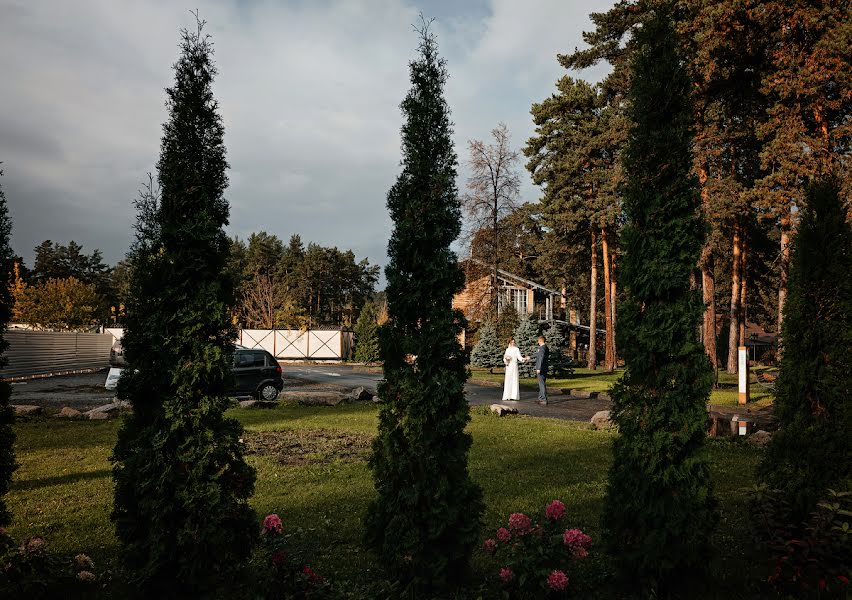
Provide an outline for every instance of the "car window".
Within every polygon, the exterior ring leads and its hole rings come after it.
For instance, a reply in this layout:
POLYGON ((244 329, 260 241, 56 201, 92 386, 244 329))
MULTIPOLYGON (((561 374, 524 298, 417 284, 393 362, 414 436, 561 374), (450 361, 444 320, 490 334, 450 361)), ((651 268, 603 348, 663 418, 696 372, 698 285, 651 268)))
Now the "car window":
POLYGON ((250 357, 251 363, 246 366, 258 367, 265 367, 265 353, 260 352, 256 352, 251 354, 251 359, 250 357))

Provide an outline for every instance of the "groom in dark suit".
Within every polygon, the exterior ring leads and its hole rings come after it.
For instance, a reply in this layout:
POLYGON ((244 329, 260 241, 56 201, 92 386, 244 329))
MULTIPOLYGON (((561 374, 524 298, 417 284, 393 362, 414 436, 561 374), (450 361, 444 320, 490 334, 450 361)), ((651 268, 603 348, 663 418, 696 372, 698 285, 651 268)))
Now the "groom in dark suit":
POLYGON ((549 349, 545 343, 545 338, 539 335, 538 340, 539 347, 536 356, 536 362, 535 366, 539 388, 538 403, 545 405, 547 404, 546 378, 549 365, 549 349))

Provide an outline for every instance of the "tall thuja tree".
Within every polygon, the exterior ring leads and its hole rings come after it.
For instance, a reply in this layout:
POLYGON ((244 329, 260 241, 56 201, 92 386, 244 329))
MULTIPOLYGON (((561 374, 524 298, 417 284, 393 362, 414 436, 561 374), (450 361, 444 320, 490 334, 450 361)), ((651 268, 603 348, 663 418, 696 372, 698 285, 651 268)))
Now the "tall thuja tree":
POLYGON ((378 331, 379 331, 378 318, 378 308, 374 302, 371 301, 366 303, 362 309, 354 328, 355 340, 355 361, 368 363, 377 361, 380 357, 378 331))
MULTIPOLYGON (((4 339, 7 325, 11 317, 13 305, 13 300, 9 284, 15 267, 13 261, 14 257, 10 245, 10 237, 12 224, 8 212, 5 196, 0 185, 0 370, 8 363, 5 354, 9 343, 4 339)), ((0 526, 8 525, 12 519, 5 502, 5 496, 8 491, 13 473, 17 466, 13 448, 15 437, 12 427, 14 420, 14 412, 10 405, 11 387, 8 382, 0 381, 0 526)), ((0 169, 0 177, 4 173, 0 169)))
POLYGON ((835 183, 823 183, 809 188, 798 231, 793 241, 788 296, 783 324, 783 356, 780 376, 776 390, 775 413, 780 426, 769 447, 761 469, 763 479, 773 488, 783 490, 793 509, 794 517, 800 524, 829 487, 840 488, 852 475, 852 435, 852 402, 849 395, 852 388, 852 288, 852 233, 835 183))
POLYGON ((637 48, 632 63, 632 86, 629 98, 632 125, 624 160, 626 177, 624 208, 627 221, 623 234, 625 252, 620 267, 625 298, 619 313, 619 342, 627 367, 624 377, 612 388, 613 418, 622 434, 614 441, 614 461, 610 471, 603 521, 607 542, 617 558, 622 574, 649 589, 664 593, 702 565, 708 553, 709 537, 715 521, 708 466, 698 455, 705 436, 706 404, 712 383, 711 367, 695 332, 703 310, 699 291, 690 289, 690 275, 697 262, 705 233, 699 214, 698 184, 691 172, 691 124, 690 87, 667 5, 660 4, 636 35, 637 48))
POLYGON ((225 572, 242 564, 250 553, 254 534, 253 514, 247 503, 253 489, 255 474, 243 460, 239 422, 222 416, 228 405, 234 332, 232 323, 233 283, 226 274, 230 243, 223 228, 228 223, 229 206, 223 195, 227 182, 223 124, 211 89, 215 72, 211 42, 200 21, 195 31, 182 30, 181 55, 175 66, 175 84, 167 90, 168 120, 165 124, 158 165, 159 201, 149 188, 138 203, 137 238, 132 252, 133 278, 123 343, 129 365, 119 384, 119 396, 131 401, 134 411, 123 423, 113 455, 115 487, 113 518, 127 564, 141 588, 150 595, 173 596, 203 595, 215 586, 225 572))
POLYGON ((477 538, 483 506, 480 489, 470 479, 467 466, 471 437, 464 430, 470 415, 463 388, 467 373, 465 354, 457 339, 465 321, 461 313, 451 309, 452 297, 464 287, 463 273, 450 246, 460 232, 460 204, 455 183, 457 159, 453 149, 450 112, 442 93, 447 77, 445 61, 439 56, 436 41, 425 21, 420 29, 419 56, 409 64, 412 87, 400 106, 405 118, 402 128, 402 172, 388 194, 387 205, 395 226, 388 247, 389 262, 386 271, 389 320, 380 333, 385 380, 378 389, 384 401, 379 419, 379 430, 370 460, 377 496, 370 505, 366 519, 367 539, 395 575, 417 590, 442 589, 464 575, 477 538))

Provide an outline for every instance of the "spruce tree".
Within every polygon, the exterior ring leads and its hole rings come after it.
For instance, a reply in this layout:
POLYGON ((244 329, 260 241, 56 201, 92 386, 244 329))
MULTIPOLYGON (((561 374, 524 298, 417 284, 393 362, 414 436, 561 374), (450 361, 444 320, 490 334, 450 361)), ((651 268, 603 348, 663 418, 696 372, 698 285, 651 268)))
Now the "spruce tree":
MULTIPOLYGON (((13 302, 9 283, 15 266, 13 262, 14 257, 10 245, 11 228, 12 224, 8 212, 5 196, 0 185, 0 370, 8 363, 5 353, 9 345, 5 338, 6 327, 11 318, 13 302)), ((0 527, 10 524, 11 516, 7 509, 5 497, 8 492, 13 472, 17 468, 13 446, 15 437, 12 427, 14 421, 14 412, 10 405, 11 387, 7 381, 0 381, 0 527)), ((0 169, 0 177, 4 173, 0 169)))
POLYGON ((705 436, 706 406, 712 383, 710 364, 695 333, 703 310, 699 291, 690 289, 689 277, 698 260, 705 230, 700 218, 697 182, 692 175, 690 84, 679 52, 668 3, 660 3, 637 33, 630 96, 631 129, 625 156, 624 210, 627 221, 623 236, 625 252, 620 265, 625 299, 619 312, 619 343, 628 369, 620 382, 612 387, 613 406, 612 417, 621 434, 614 443, 603 521, 607 543, 623 574, 634 585, 664 593, 695 575, 708 556, 710 534, 716 522, 708 466, 699 454, 705 436))
POLYGON ((472 549, 477 543, 483 505, 480 488, 471 481, 467 467, 471 436, 463 430, 470 418, 464 388, 467 373, 466 356, 457 339, 465 323, 462 313, 451 308, 453 296, 464 287, 464 275, 450 246, 460 232, 460 204, 455 183, 457 161, 453 146, 449 109, 442 93, 447 77, 446 63, 439 55, 435 39, 425 21, 419 31, 418 57, 409 64, 411 88, 401 105, 405 120, 402 129, 402 172, 388 194, 387 205, 395 226, 388 247, 389 262, 386 269, 389 320, 380 333, 385 380, 379 386, 379 395, 384 401, 380 414, 378 434, 370 461, 377 495, 369 507, 366 522, 366 539, 397 578, 424 596, 430 590, 445 588, 466 574, 472 549))
POLYGON ((255 532, 254 515, 247 503, 254 486, 255 472, 243 461, 240 423, 222 416, 229 403, 234 331, 232 323, 233 283, 226 274, 230 243, 223 228, 228 223, 229 205, 223 196, 227 182, 223 124, 211 89, 215 70, 210 38, 202 33, 203 22, 198 22, 197 31, 182 30, 181 55, 174 67, 176 83, 167 90, 168 121, 164 124, 158 173, 161 195, 159 202, 150 189, 138 201, 137 238, 131 253, 133 275, 123 343, 128 364, 119 383, 119 396, 132 402, 133 412, 122 425, 113 455, 115 488, 113 518, 127 565, 140 589, 152 597, 202 597, 222 581, 223 574, 242 565, 251 551, 255 532))
POLYGON ((470 357, 472 366, 491 369, 503 366, 503 357, 505 350, 498 341, 496 329, 490 321, 486 321, 482 326, 479 333, 479 338, 472 351, 470 357))
POLYGON ((514 335, 516 343, 522 356, 526 356, 531 357, 529 361, 519 363, 519 377, 533 377, 536 375, 535 370, 535 362, 534 358, 538 350, 538 343, 537 339, 539 335, 538 321, 530 315, 525 315, 521 320, 516 329, 514 335))
POLYGON ((356 362, 371 363, 380 360, 378 329, 378 307, 372 302, 367 302, 362 309, 354 329, 355 339, 355 358, 356 362))
POLYGON ((801 524, 829 487, 840 488, 852 475, 852 402, 849 395, 852 388, 852 267, 852 233, 835 182, 817 184, 809 189, 792 249, 788 295, 783 323, 783 355, 779 380, 776 388, 775 413, 779 427, 771 442, 761 467, 762 477, 772 488, 782 490, 793 511, 793 518, 801 524))

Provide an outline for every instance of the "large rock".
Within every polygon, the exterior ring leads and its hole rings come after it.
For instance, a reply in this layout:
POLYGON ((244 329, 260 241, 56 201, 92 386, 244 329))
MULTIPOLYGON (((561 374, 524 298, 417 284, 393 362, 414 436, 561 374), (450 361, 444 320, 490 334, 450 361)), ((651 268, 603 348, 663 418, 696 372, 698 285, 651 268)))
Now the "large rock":
POLYGON ((32 416, 41 414, 43 410, 41 406, 31 405, 11 405, 16 415, 21 416, 32 416))
POLYGON ((589 399, 598 397, 598 392, 589 391, 587 390, 571 389, 569 394, 571 397, 589 399))
POLYGON ((58 413, 57 417, 68 418, 76 418, 81 416, 81 412, 73 408, 67 406, 62 408, 62 410, 58 413))
POLYGON ((373 394, 369 391, 364 388, 359 386, 355 388, 351 391, 347 397, 347 400, 351 402, 366 401, 373 399, 373 394))
POLYGON ((517 408, 511 407, 501 404, 491 404, 490 407, 491 412, 495 413, 499 416, 503 416, 507 414, 518 414, 517 408))
POLYGON ((758 447, 764 447, 770 442, 772 435, 770 432, 764 430, 760 430, 749 436, 748 435, 747 441, 752 444, 758 447))
POLYGON ((84 413, 89 419, 101 419, 108 418, 117 414, 120 410, 131 407, 129 401, 115 400, 114 402, 94 408, 84 413), (105 416, 98 416, 100 415, 107 415, 105 416))
POLYGON ((242 408, 272 408, 277 407, 278 403, 274 401, 268 401, 253 399, 245 400, 239 402, 239 406, 242 408))
POLYGON ((335 406, 347 400, 347 396, 341 392, 331 391, 305 391, 294 390, 290 391, 283 391, 279 396, 279 400, 292 401, 305 405, 335 406))
POLYGON ((613 425, 610 419, 610 410, 602 410, 604 411, 599 411, 594 414, 589 422, 597 429, 607 429, 612 427, 613 425))
POLYGON ((106 420, 110 418, 110 413, 106 412, 91 412, 91 411, 84 414, 91 420, 106 420))

